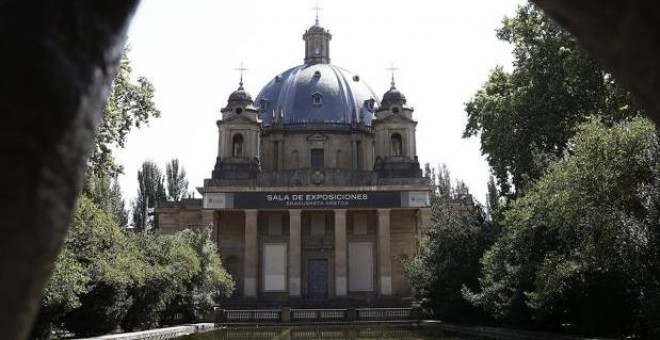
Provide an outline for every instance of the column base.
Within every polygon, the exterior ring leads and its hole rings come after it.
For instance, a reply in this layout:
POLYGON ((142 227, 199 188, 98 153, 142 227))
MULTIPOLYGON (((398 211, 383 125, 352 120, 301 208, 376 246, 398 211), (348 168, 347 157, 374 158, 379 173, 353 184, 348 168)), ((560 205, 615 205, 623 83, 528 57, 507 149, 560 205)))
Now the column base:
POLYGON ((257 288, 256 279, 254 278, 245 278, 244 281, 244 285, 243 296, 245 297, 252 298, 256 298, 257 296, 257 288))
POLYGON ((336 296, 339 297, 345 297, 347 294, 347 278, 345 277, 336 277, 335 283, 336 287, 336 296))
POLYGON ((289 278, 289 296, 292 298, 300 298, 301 292, 301 279, 299 278, 289 278))
POLYGON ((392 294, 392 283, 391 276, 382 276, 380 280, 380 295, 385 296, 391 296, 392 294))

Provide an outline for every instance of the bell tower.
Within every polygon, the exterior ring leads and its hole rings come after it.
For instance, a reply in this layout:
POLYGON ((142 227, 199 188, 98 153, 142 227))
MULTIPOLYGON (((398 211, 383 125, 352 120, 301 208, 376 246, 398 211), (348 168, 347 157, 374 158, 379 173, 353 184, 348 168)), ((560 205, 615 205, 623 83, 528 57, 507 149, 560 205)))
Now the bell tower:
POLYGON ((414 109, 407 105, 407 100, 403 93, 397 89, 394 79, 394 66, 387 69, 392 71, 391 88, 384 94, 380 105, 375 114, 376 118, 373 123, 375 136, 375 143, 374 148, 375 158, 374 171, 379 173, 380 177, 412 177, 421 176, 421 169, 417 158, 416 147, 416 127, 417 123, 412 116, 414 109))
POLYGON ((260 125, 258 121, 258 110, 254 105, 251 95, 243 87, 242 71, 247 70, 240 65, 241 76, 238 89, 231 93, 225 107, 221 109, 222 119, 217 121, 219 135, 218 144, 218 152, 212 178, 217 179, 255 178, 259 168, 259 141, 260 125))

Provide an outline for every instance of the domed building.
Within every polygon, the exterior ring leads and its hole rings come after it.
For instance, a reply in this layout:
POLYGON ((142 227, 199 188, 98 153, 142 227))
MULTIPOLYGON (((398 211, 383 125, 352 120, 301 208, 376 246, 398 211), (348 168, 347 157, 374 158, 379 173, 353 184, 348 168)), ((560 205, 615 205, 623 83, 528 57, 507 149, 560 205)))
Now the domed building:
POLYGON ((401 256, 414 255, 419 234, 430 223, 429 192, 417 158, 413 109, 393 82, 381 99, 360 76, 330 63, 330 33, 317 23, 304 32, 305 52, 304 63, 274 75, 254 99, 245 89, 242 79, 237 90, 231 93, 218 121, 218 151, 214 169, 198 190, 203 198, 164 203, 156 209, 161 233, 172 233, 185 228, 211 228, 225 266, 238 283, 234 300, 244 304, 261 305, 275 302, 292 305, 323 301, 339 304, 359 305, 379 303, 400 304, 409 303, 411 292, 404 278, 401 256))

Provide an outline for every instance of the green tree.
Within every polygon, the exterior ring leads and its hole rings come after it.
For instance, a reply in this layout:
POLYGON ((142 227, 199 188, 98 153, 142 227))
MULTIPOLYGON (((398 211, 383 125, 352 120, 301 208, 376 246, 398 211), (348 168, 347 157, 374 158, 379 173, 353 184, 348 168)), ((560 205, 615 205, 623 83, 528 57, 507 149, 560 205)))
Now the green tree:
POLYGON ((112 152, 114 148, 124 147, 127 135, 132 128, 139 128, 149 122, 151 118, 160 117, 160 112, 153 101, 154 95, 154 87, 146 77, 138 77, 136 82, 132 78, 132 69, 128 56, 129 48, 126 46, 103 111, 103 117, 96 130, 95 145, 89 161, 89 167, 88 174, 94 174, 102 177, 106 175, 113 177, 121 172, 121 167, 115 163, 112 152))
POLYGON ((491 243, 490 225, 486 219, 483 210, 472 198, 466 186, 459 181, 453 185, 448 169, 443 165, 437 171, 426 167, 432 191, 431 206, 434 224, 423 235, 418 247, 417 256, 403 261, 407 280, 413 288, 423 305, 433 310, 434 316, 446 321, 462 322, 482 320, 485 314, 470 304, 461 293, 462 286, 477 287, 480 270, 480 259, 483 253, 491 243))
POLYGON ((89 283, 91 279, 86 270, 81 263, 77 261, 72 249, 65 247, 60 253, 55 263, 55 267, 52 275, 45 289, 41 307, 30 336, 31 339, 49 339, 52 333, 53 327, 63 328, 64 320, 65 315, 72 310, 81 306, 79 295, 85 293, 89 288, 89 283))
POLYGON ((609 124, 640 113, 640 109, 633 103, 628 93, 616 84, 610 75, 601 68, 579 45, 573 37, 531 4, 519 8, 516 17, 504 19, 503 26, 496 31, 498 39, 513 45, 513 69, 510 73, 497 66, 490 75, 488 80, 466 105, 468 120, 463 137, 480 136, 482 151, 486 156, 497 180, 502 195, 514 196, 527 190, 531 183, 541 177, 548 164, 562 157, 579 124, 594 116, 609 124))
POLYGON ((493 176, 490 176, 487 185, 487 211, 491 218, 492 219, 495 214, 499 211, 500 205, 500 197, 498 189, 493 176))
POLYGON ((614 335, 630 335, 657 338, 660 334, 657 318, 660 313, 660 219, 660 146, 657 133, 652 123, 640 117, 609 126, 595 119, 581 126, 571 143, 572 149, 565 159, 550 164, 548 171, 523 197, 516 200, 504 214, 501 236, 483 258, 483 270, 478 291, 466 289, 465 294, 475 304, 482 307, 497 319, 520 326, 526 324, 555 328, 569 324, 574 330, 590 333, 606 333, 614 335))
POLYGON ((133 204, 133 225, 137 230, 142 231, 158 227, 157 222, 151 216, 151 210, 155 207, 158 202, 162 202, 167 200, 167 196, 165 190, 164 178, 160 169, 154 162, 148 160, 142 163, 141 170, 138 170, 137 178, 138 182, 138 190, 137 197, 133 204))
POLYGON ((49 338, 51 326, 63 327, 79 335, 87 335, 107 333, 115 329, 123 316, 130 301, 126 299, 126 288, 142 274, 140 263, 134 255, 136 249, 127 241, 124 229, 117 225, 113 216, 98 207, 87 197, 82 194, 78 201, 63 249, 56 262, 55 269, 46 289, 39 317, 32 334, 36 338, 49 338))
POLYGON ((98 207, 111 214, 119 225, 124 226, 128 226, 128 214, 125 208, 125 202, 123 198, 120 186, 116 177, 111 178, 109 174, 105 173, 98 173, 90 171, 87 176, 83 194, 90 198, 98 207))
POLYGON ((79 335, 103 334, 114 330, 122 319, 130 302, 127 298, 126 290, 141 274, 140 263, 134 255, 135 249, 127 239, 123 228, 119 226, 112 215, 99 207, 87 196, 81 195, 77 203, 67 237, 64 242, 63 248, 55 264, 55 269, 46 289, 38 320, 32 332, 33 338, 49 338, 52 326, 67 329, 79 335))
POLYGON ((168 195, 168 199, 174 201, 180 201, 187 193, 189 184, 187 179, 185 169, 181 166, 180 168, 178 159, 173 159, 166 164, 167 191, 168 195))
POLYGON ((116 329, 125 315, 131 302, 128 295, 128 288, 136 282, 142 280, 145 271, 143 263, 139 260, 137 247, 129 238, 125 230, 116 223, 111 215, 101 209, 83 195, 79 201, 69 232, 65 247, 75 251, 77 261, 85 268, 90 279, 90 285, 89 290, 79 296, 81 305, 68 313, 65 319, 66 328, 79 336, 95 335, 109 333, 116 329))
POLYGON ((140 260, 145 263, 145 279, 129 288, 129 293, 132 303, 121 323, 123 329, 128 331, 153 328, 162 324, 167 306, 177 295, 185 293, 188 283, 201 270, 199 258, 191 245, 181 241, 178 237, 166 235, 134 235, 133 240, 140 250, 140 260))
POLYGON ((184 316, 184 320, 190 322, 208 315, 213 311, 213 306, 219 303, 221 299, 231 296, 234 290, 234 283, 232 278, 223 267, 218 252, 217 246, 211 237, 211 232, 209 228, 195 231, 188 229, 175 234, 179 241, 189 245, 195 252, 199 261, 199 269, 185 285, 185 289, 180 290, 168 305, 165 317, 171 319, 174 314, 181 312, 184 316))
POLYGON ((234 283, 223 267, 210 230, 184 231, 174 235, 146 235, 129 233, 115 222, 113 216, 100 208, 88 197, 81 195, 62 251, 56 263, 54 274, 47 287, 38 320, 32 332, 32 338, 48 339, 53 326, 73 332, 78 336, 99 335, 117 331, 120 326, 123 330, 146 329, 172 323, 174 313, 181 313, 186 316, 185 321, 192 322, 208 315, 223 298, 230 296, 234 288, 234 283))

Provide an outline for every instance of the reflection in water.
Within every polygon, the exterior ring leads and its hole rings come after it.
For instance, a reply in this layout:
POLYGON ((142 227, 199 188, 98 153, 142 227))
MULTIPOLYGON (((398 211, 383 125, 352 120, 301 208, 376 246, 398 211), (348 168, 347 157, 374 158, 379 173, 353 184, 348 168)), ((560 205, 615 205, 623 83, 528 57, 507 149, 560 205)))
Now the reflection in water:
POLYGON ((410 326, 388 325, 354 325, 338 326, 321 325, 317 326, 292 326, 288 327, 276 326, 257 326, 247 327, 243 326, 229 327, 212 332, 182 337, 181 340, 219 340, 242 339, 277 339, 284 340, 307 339, 348 339, 352 340, 363 339, 403 339, 426 340, 455 340, 478 339, 473 337, 460 336, 431 328, 410 326))

